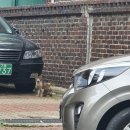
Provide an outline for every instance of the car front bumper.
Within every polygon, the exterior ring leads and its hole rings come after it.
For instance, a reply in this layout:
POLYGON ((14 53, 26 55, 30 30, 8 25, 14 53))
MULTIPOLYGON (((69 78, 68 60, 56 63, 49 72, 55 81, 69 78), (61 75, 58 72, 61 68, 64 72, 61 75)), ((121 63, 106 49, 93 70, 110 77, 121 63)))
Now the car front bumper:
POLYGON ((88 88, 82 89, 70 95, 67 95, 70 97, 63 99, 63 100, 61 104, 61 114, 63 125, 63 130, 96 130, 99 122, 103 115, 106 111, 109 108, 105 108, 103 107, 108 107, 106 106, 108 105, 104 106, 104 103, 106 99, 108 102, 108 97, 113 99, 113 101, 118 102, 118 101, 111 96, 110 92, 104 85, 100 83, 100 84, 88 88), (80 115, 78 115, 78 120, 75 114, 75 110, 77 105, 81 105, 79 104, 83 104, 83 106, 80 115), (105 96, 106 95, 108 96, 105 96), (102 111, 103 110, 105 111, 102 111))
MULTIPOLYGON (((42 58, 39 58, 37 59, 21 60, 20 62, 16 63, 11 63, 12 65, 12 75, 4 75, 6 76, 2 75, 0 77, 1 77, 0 80, 1 83, 24 83, 22 82, 26 83, 25 82, 27 83, 35 79, 34 78, 34 77, 31 76, 36 74, 39 75, 42 73, 43 65, 43 63, 42 58)), ((9 61, 8 63, 10 63, 9 61)))

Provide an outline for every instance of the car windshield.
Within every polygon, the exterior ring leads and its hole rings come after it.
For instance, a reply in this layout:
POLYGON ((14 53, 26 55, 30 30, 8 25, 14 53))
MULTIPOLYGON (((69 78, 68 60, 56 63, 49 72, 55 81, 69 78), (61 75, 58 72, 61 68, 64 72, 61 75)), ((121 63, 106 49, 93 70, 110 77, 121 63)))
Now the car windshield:
POLYGON ((4 34, 9 34, 13 33, 12 29, 9 25, 4 19, 0 17, 0 35, 1 33, 4 34))

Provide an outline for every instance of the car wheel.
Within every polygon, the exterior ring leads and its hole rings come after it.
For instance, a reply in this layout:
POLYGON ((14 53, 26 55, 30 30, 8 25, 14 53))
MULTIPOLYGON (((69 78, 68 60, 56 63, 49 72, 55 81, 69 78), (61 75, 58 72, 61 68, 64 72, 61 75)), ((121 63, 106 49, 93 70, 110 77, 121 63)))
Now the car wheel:
POLYGON ((21 92, 32 92, 34 90, 35 86, 35 82, 33 83, 26 83, 18 84, 20 83, 16 84, 15 85, 16 90, 20 91, 21 92))
POLYGON ((126 108, 128 109, 125 109, 120 112, 114 116, 108 124, 106 130, 130 130, 130 108, 126 108))

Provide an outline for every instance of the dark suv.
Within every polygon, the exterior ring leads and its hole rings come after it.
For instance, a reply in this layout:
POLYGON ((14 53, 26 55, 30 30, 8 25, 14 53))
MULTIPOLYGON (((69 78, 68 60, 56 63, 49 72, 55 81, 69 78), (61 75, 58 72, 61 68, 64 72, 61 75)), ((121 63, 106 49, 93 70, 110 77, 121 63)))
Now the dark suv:
POLYGON ((40 75, 42 72, 43 64, 42 57, 42 53, 39 47, 31 41, 25 39, 21 36, 20 35, 18 31, 12 27, 6 22, 4 18, 0 17, 0 83, 14 83, 16 88, 17 89, 23 91, 31 91, 34 89, 35 85, 35 76, 40 75))

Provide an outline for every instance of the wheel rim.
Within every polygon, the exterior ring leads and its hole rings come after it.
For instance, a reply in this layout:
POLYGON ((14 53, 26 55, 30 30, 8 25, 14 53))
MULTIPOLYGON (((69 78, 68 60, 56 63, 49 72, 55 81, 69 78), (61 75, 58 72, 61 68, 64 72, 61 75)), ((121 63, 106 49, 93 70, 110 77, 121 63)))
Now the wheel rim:
POLYGON ((127 124, 123 130, 130 130, 130 123, 128 124, 127 124))

